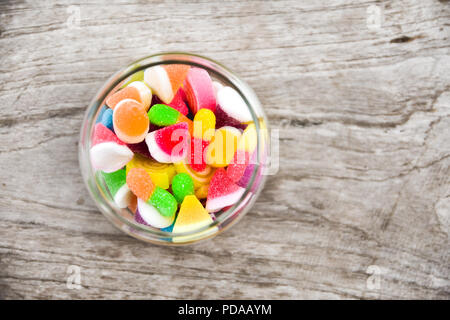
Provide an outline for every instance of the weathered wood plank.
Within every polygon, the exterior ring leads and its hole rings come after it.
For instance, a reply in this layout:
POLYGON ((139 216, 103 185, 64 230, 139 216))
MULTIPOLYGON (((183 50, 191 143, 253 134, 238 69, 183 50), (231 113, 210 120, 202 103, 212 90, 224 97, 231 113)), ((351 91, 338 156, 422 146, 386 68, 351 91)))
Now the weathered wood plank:
POLYGON ((137 2, 85 1, 4 1, 0 2, 0 165, 0 298, 332 298, 405 298, 450 299, 449 235, 450 229, 450 79, 449 2, 436 0, 354 1, 195 1, 183 4, 171 1, 137 2), (186 247, 172 248, 158 247, 139 242, 119 232, 103 218, 86 192, 78 169, 77 148, 78 134, 85 107, 106 78, 120 67, 152 52, 182 50, 208 55, 238 72, 254 89, 262 101, 273 128, 280 129, 280 171, 270 178, 256 206, 239 224, 213 240, 186 247), (72 265, 81 267, 81 290, 67 289, 68 267, 72 265), (370 270, 380 271, 380 287, 370 287, 370 270), (80 10, 79 26, 68 26, 72 13, 80 10), (380 25, 369 15, 381 11, 380 25))

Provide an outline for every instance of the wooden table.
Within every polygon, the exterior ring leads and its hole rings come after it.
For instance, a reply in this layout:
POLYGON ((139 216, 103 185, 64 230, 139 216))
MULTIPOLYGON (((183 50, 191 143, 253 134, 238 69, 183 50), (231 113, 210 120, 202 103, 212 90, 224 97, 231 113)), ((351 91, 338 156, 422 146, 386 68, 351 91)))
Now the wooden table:
POLYGON ((441 0, 355 1, 203 1, 188 3, 129 1, 10 1, 0 3, 0 298, 82 298, 275 298, 387 299, 404 298, 450 299, 449 237, 450 231, 450 2, 441 0), (270 178, 256 205, 238 225, 212 240, 185 247, 161 247, 140 242, 116 230, 97 209, 83 185, 78 166, 77 145, 84 110, 99 87, 117 69, 150 53, 177 50, 203 54, 224 63, 243 77, 256 91, 266 110, 272 127, 280 131, 280 170, 270 178))

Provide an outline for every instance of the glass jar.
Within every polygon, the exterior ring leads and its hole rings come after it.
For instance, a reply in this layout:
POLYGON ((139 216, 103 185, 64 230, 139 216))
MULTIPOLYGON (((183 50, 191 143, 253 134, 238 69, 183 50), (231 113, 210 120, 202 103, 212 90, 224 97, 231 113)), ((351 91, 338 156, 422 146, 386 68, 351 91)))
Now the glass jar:
POLYGON ((139 60, 122 69, 109 78, 103 86, 97 93, 90 104, 85 114, 82 125, 79 143, 79 159, 82 176, 91 196, 102 213, 117 227, 124 232, 138 239, 151 243, 168 245, 175 244, 187 244, 213 237, 228 228, 242 218, 251 208, 263 187, 270 157, 270 151, 267 119, 263 111, 259 100, 251 88, 235 74, 220 64, 208 58, 193 54, 173 52, 152 55, 139 60), (91 146, 91 139, 95 123, 106 98, 110 92, 118 89, 123 81, 136 72, 153 66, 166 64, 186 64, 204 69, 208 71, 212 79, 220 82, 235 89, 241 96, 247 105, 256 128, 257 136, 257 145, 252 167, 252 173, 244 192, 239 201, 232 206, 215 213, 215 220, 209 225, 193 231, 184 233, 178 233, 168 232, 141 224, 134 221, 134 213, 127 209, 120 209, 115 203, 101 175, 96 174, 91 164, 89 153, 91 146))

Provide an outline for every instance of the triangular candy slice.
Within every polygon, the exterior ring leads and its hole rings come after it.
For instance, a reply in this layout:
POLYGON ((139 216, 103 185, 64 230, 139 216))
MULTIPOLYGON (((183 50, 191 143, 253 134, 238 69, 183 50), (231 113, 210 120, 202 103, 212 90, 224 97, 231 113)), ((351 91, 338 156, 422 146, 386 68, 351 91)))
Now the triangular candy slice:
POLYGON ((212 218, 202 205, 195 195, 187 195, 184 199, 181 205, 179 213, 174 225, 173 232, 176 233, 181 233, 193 231, 197 230, 210 224, 213 222, 212 218))
POLYGON ((246 189, 240 187, 231 181, 228 177, 226 172, 224 168, 220 168, 215 171, 213 178, 212 177, 208 191, 206 206, 206 210, 210 212, 214 212, 218 211, 223 208, 235 204, 240 198, 246 189))
POLYGON ((133 195, 131 191, 128 187, 126 183, 126 174, 125 169, 121 169, 111 173, 102 172, 105 182, 110 192, 113 197, 115 203, 121 208, 126 208, 131 202, 133 198, 133 195))

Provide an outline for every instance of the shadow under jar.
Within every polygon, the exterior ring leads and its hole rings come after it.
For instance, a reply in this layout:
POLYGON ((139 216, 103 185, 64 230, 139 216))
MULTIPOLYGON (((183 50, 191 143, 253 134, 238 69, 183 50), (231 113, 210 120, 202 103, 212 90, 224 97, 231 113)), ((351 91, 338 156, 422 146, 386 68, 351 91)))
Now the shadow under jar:
POLYGON ((192 54, 175 52, 156 54, 143 58, 120 70, 111 77, 96 94, 89 106, 85 114, 82 125, 79 143, 79 159, 82 176, 89 192, 101 212, 118 228, 124 232, 138 239, 151 243, 167 245, 178 245, 192 243, 215 236, 231 226, 243 217, 251 208, 263 187, 270 157, 270 151, 267 119, 257 97, 251 88, 235 74, 220 64, 208 58, 192 54), (91 145, 93 130, 105 100, 110 93, 119 89, 121 84, 129 77, 139 71, 158 65, 168 65, 171 64, 184 64, 205 69, 209 74, 212 80, 235 89, 246 103, 256 128, 257 136, 257 143, 253 159, 252 172, 244 193, 236 203, 215 213, 215 220, 208 225, 189 232, 179 233, 170 232, 135 222, 133 212, 127 208, 122 209, 117 206, 103 179, 102 175, 97 174, 91 163, 89 153, 91 145))

